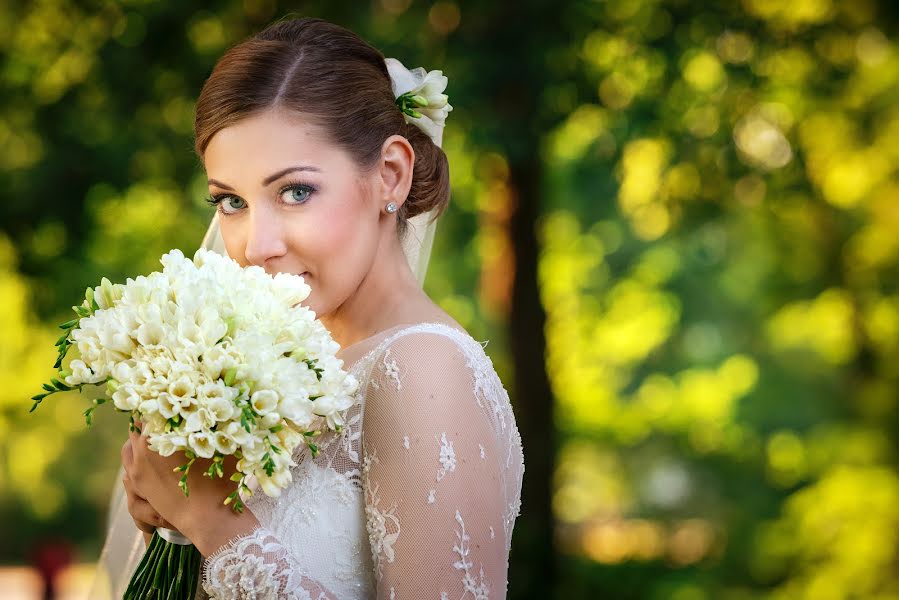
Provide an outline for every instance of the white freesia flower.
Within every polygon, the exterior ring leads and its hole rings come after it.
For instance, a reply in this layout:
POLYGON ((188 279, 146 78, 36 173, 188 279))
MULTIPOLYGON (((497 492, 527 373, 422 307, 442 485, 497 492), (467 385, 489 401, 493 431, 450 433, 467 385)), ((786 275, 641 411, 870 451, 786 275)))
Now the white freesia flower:
POLYGON ((272 390, 267 389, 254 392, 251 398, 251 403, 255 411, 261 415, 265 415, 275 410, 278 405, 278 394, 272 390))
POLYGON ((201 431, 189 434, 189 446, 200 458, 211 458, 214 454, 216 449, 214 443, 214 437, 208 433, 201 431))
POLYGON ((254 463, 258 463, 266 453, 266 448, 264 443, 254 438, 250 443, 246 443, 242 445, 242 452, 244 457, 249 461, 254 463))
POLYGON ((228 438, 232 440, 237 444, 241 446, 245 446, 249 444, 253 438, 239 422, 233 422, 228 423, 224 431, 228 438))
POLYGON ((161 323, 150 321, 142 324, 137 331, 137 338, 139 343, 144 346, 153 346, 163 344, 166 340, 166 333, 161 323))
POLYGON ((159 402, 154 399, 144 400, 138 404, 138 409, 144 417, 152 416, 160 413, 159 406, 159 402))
POLYGON ((181 405, 177 403, 168 392, 163 392, 158 394, 157 398, 158 408, 160 415, 165 418, 168 419, 175 417, 178 413, 181 405))
POLYGON ((189 413, 186 418, 184 427, 187 432, 197 432, 210 429, 216 422, 213 412, 206 407, 199 407, 194 411, 189 413))
POLYGON ((120 387, 113 393, 112 398, 115 407, 123 411, 131 411, 136 409, 140 403, 141 397, 131 385, 125 385, 120 387))
POLYGON ((73 374, 65 378, 65 382, 70 385, 75 385, 79 382, 96 383, 94 380, 94 375, 86 364, 81 360, 72 360, 69 367, 73 374))
POLYGON ((276 470, 270 478, 266 473, 263 468, 257 467, 255 474, 259 482, 260 486, 266 494, 272 497, 276 497, 280 496, 281 490, 287 487, 290 483, 292 478, 289 470, 276 470))
POLYGON ((278 407, 278 411, 283 418, 287 419, 301 427, 311 422, 313 418, 313 413, 314 405, 305 394, 296 394, 283 398, 278 407))
POLYGON ((168 386, 168 392, 173 398, 176 401, 183 406, 189 403, 196 391, 194 385, 189 376, 184 375, 173 381, 168 386))
POLYGON ((224 343, 215 346, 203 353, 201 367, 203 371, 210 379, 214 380, 218 379, 225 370, 231 368, 236 367, 238 363, 233 353, 229 352, 228 346, 224 343))
POLYGON ((439 70, 426 71, 422 66, 409 71, 399 60, 392 58, 386 58, 385 62, 390 76, 394 97, 397 98, 406 93, 421 96, 427 101, 427 106, 415 108, 422 116, 417 118, 404 113, 405 122, 419 126, 435 143, 439 143, 442 137, 442 130, 445 124, 445 120, 452 107, 448 102, 448 96, 444 93, 449 79, 439 70))
POLYGON ((165 457, 172 455, 176 451, 182 450, 187 448, 187 437, 179 434, 168 434, 150 435, 148 445, 150 449, 165 457))
MULTIPOLYGON (((224 422, 229 420, 234 416, 237 409, 234 405, 232 400, 225 396, 207 397, 207 408, 216 422, 224 422)), ((217 384, 206 384, 218 388, 217 384)))
POLYGON ((222 431, 216 431, 214 435, 213 442, 216 450, 223 455, 232 455, 237 450, 238 446, 235 440, 222 431))

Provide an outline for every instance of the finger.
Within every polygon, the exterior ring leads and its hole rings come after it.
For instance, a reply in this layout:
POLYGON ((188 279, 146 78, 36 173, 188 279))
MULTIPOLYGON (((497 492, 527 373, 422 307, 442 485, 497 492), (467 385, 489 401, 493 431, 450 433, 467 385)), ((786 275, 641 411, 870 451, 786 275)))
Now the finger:
POLYGON ((129 438, 123 445, 120 454, 122 463, 127 473, 129 471, 133 463, 133 453, 131 441, 129 438))
POLYGON ((165 527, 169 523, 163 519, 161 515, 153 509, 151 505, 145 500, 133 497, 129 503, 129 512, 139 529, 151 533, 157 527, 165 527))
POLYGON ((122 479, 125 488, 129 512, 136 521, 140 521, 153 527, 158 526, 164 526, 168 523, 136 489, 133 484, 133 481, 126 475, 122 479))
POLYGON ((146 500, 145 496, 138 490, 134 483, 133 479, 126 473, 122 478, 122 483, 127 495, 131 495, 135 496, 140 499, 146 500))
POLYGON ((131 443, 132 451, 133 455, 136 457, 144 452, 146 444, 146 439, 140 431, 129 431, 129 439, 131 443))

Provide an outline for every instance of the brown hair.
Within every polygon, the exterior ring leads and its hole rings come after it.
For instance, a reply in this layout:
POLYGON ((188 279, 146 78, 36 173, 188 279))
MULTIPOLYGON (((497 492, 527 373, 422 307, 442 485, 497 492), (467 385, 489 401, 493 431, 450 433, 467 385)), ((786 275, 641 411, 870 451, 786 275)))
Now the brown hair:
POLYGON ((281 108, 299 112, 325 131, 329 139, 348 152, 362 171, 373 168, 380 157, 381 144, 391 135, 398 134, 407 138, 415 153, 412 182, 408 197, 397 213, 399 234, 403 236, 407 227, 406 219, 433 209, 435 219, 446 209, 450 194, 448 161, 443 151, 416 125, 406 123, 402 112, 396 104, 383 54, 349 30, 319 18, 304 17, 277 21, 249 39, 228 50, 219 60, 203 87, 196 105, 195 128, 195 151, 201 159, 210 140, 216 132, 252 115, 274 108, 281 108))

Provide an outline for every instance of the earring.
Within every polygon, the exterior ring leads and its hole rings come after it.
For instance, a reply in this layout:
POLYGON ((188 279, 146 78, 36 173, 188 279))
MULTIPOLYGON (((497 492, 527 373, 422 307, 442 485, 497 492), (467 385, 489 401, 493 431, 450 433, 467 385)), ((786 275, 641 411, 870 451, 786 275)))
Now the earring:
POLYGON ((398 209, 395 203, 391 202, 386 205, 386 211, 389 213, 395 213, 398 209))

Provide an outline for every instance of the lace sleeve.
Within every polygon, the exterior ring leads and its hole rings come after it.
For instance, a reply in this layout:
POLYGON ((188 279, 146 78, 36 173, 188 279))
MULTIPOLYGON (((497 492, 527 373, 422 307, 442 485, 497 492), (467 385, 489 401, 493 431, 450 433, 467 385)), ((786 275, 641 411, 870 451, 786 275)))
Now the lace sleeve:
POLYGON ((512 524, 518 511, 523 464, 516 429, 507 396, 496 397, 502 389, 494 370, 476 341, 432 332, 405 335, 391 342, 376 359, 368 383, 362 430, 363 474, 367 523, 379 599, 472 599, 506 598, 509 542, 512 524))
POLYGON ((288 551, 266 527, 259 527, 250 533, 234 538, 207 558, 203 564, 202 587, 210 597, 219 600, 283 600, 336 600, 335 596, 319 584, 304 575, 288 551))

